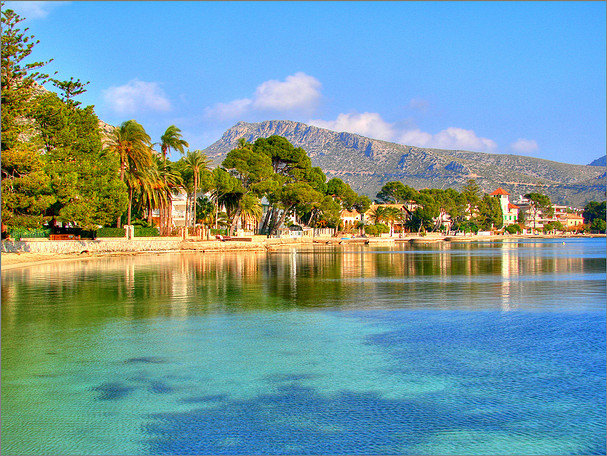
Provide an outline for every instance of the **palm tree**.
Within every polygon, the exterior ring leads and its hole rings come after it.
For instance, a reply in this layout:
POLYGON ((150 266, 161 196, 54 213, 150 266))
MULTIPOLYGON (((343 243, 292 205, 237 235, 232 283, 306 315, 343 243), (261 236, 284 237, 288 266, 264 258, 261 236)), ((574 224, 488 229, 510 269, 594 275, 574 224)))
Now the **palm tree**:
POLYGON ((393 236, 394 232, 394 223, 402 218, 402 211, 395 207, 388 206, 384 208, 383 213, 383 219, 389 224, 390 228, 390 236, 393 236))
MULTIPOLYGON (((162 208, 165 208, 168 212, 168 216, 164 219, 170 222, 172 210, 172 198, 173 194, 178 194, 179 188, 183 188, 183 181, 180 174, 168 160, 158 160, 158 164, 157 164, 160 177, 164 185, 159 189, 160 193, 161 207, 161 222, 162 220, 162 208)), ((164 234, 170 234, 170 226, 168 223, 164 228, 164 234)))
POLYGON ((196 199, 196 209, 195 218, 196 222, 202 223, 205 228, 207 233, 207 240, 209 237, 209 228, 215 224, 215 205, 211 199, 205 196, 196 199))
MULTIPOLYGON (((184 154, 184 148, 189 146, 188 142, 182 139, 181 130, 174 125, 170 125, 160 139, 160 145, 163 157, 166 162, 168 153, 172 149, 184 154)), ((160 220, 161 230, 168 231, 170 225, 172 200, 171 196, 169 194, 169 201, 160 209, 160 220)))
MULTIPOLYGON (((111 133, 107 147, 111 151, 115 153, 119 156, 120 164, 120 179, 125 182, 127 170, 131 174, 141 173, 145 168, 150 166, 152 162, 151 139, 142 126, 134 120, 130 120, 124 122, 111 133)), ((133 186, 133 180, 129 178, 126 182, 129 189, 129 215, 132 202, 133 186)), ((121 217, 119 216, 117 220, 117 227, 121 226, 121 217)))
POLYGON ((141 208, 145 207, 147 211, 148 223, 152 224, 153 220, 152 218, 153 210, 165 207, 173 189, 182 185, 180 177, 173 170, 169 163, 164 161, 158 155, 154 155, 153 163, 139 179, 139 193, 141 208))
POLYGON ((378 224, 383 220, 384 220, 384 215, 386 207, 384 206, 379 206, 379 205, 374 207, 371 211, 370 216, 370 218, 376 226, 378 224))
POLYGON ((179 152, 183 155, 185 152, 184 148, 189 146, 188 142, 182 139, 181 130, 174 125, 170 125, 160 139, 160 144, 163 157, 166 161, 167 154, 171 149, 175 150, 179 152))
MULTIPOLYGON (((186 168, 191 170, 193 174, 193 190, 194 210, 189 212, 193 212, 192 220, 195 220, 195 205, 196 197, 199 186, 200 173, 204 170, 209 169, 210 160, 201 150, 196 150, 192 152, 188 151, 184 160, 186 168)), ((187 219, 187 211, 186 212, 186 221, 187 219)))
POLYGON ((241 199, 240 204, 240 215, 241 220, 253 219, 257 222, 260 220, 263 213, 263 210, 259 198, 250 193, 248 193, 241 199))
POLYGON ((153 221, 153 210, 158 208, 162 205, 161 198, 161 190, 164 186, 163 180, 161 179, 157 163, 159 159, 156 155, 153 165, 147 169, 147 171, 140 181, 140 203, 142 208, 145 207, 147 214, 147 220, 149 225, 152 225, 153 221))

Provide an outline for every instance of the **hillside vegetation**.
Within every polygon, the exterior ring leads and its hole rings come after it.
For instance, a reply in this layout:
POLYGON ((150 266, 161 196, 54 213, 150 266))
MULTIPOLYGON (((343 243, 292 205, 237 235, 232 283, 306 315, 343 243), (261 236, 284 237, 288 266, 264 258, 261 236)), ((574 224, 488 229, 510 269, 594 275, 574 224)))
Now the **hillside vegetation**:
POLYGON ((328 177, 339 177, 351 185, 353 190, 374 197, 386 182, 398 180, 414 188, 453 188, 460 191, 469 179, 475 179, 483 191, 489 192, 500 186, 516 196, 531 192, 540 191, 549 196, 554 203, 582 207, 590 200, 605 201, 605 169, 597 166, 577 165, 524 156, 423 148, 392 143, 343 132, 336 132, 292 121, 275 120, 258 123, 239 122, 225 132, 221 139, 206 149, 205 153, 216 163, 220 163, 236 145, 239 137, 251 142, 261 137, 265 138, 275 135, 283 136, 295 146, 306 150, 314 166, 320 166, 328 177))

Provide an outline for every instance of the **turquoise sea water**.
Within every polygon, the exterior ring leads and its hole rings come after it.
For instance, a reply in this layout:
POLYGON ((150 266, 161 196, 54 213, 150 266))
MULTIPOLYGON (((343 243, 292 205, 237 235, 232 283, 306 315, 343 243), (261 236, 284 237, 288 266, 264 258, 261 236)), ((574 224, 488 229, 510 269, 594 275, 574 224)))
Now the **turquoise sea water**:
POLYGON ((2 454, 605 454, 606 450, 606 247, 604 239, 538 241, 384 247, 324 247, 266 253, 145 255, 43 265, 2 272, 2 454))

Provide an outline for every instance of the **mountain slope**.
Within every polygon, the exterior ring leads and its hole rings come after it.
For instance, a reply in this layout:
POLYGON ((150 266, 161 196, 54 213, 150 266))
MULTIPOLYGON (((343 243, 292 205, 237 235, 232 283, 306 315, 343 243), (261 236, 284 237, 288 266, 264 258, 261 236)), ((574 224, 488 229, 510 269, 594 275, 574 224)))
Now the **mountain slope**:
POLYGON ((595 160, 588 165, 590 166, 607 166, 607 156, 605 155, 595 160))
POLYGON ((415 188, 453 188, 460 190, 469 178, 475 179, 484 191, 492 191, 500 185, 516 196, 532 191, 540 191, 548 195, 554 203, 583 206, 588 200, 605 200, 605 181, 604 170, 595 166, 575 165, 522 156, 434 149, 402 145, 368 138, 356 134, 336 132, 292 121, 268 121, 259 123, 240 122, 225 132, 221 139, 204 151, 216 164, 220 163, 228 152, 236 147, 239 137, 252 142, 257 138, 275 135, 284 136, 294 145, 307 151, 314 166, 320 166, 329 178, 337 176, 350 184, 355 191, 374 197, 384 183, 397 179, 415 188))

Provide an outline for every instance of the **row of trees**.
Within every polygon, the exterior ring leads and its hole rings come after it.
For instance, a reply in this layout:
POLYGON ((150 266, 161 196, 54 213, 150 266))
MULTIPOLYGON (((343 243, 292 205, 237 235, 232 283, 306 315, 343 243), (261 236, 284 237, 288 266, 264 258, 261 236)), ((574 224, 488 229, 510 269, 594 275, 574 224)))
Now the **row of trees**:
MULTIPOLYGON (((260 222, 260 232, 272 234, 285 224, 288 217, 295 216, 302 224, 315 227, 338 227, 342 209, 354 209, 365 212, 371 203, 368 197, 356 194, 350 186, 337 177, 329 180, 320 168, 312 166, 310 158, 302 148, 295 147, 284 137, 272 136, 268 138, 259 138, 252 144, 241 138, 238 147, 229 152, 220 166, 211 171, 203 170, 200 179, 203 183, 201 190, 210 192, 214 200, 214 207, 217 212, 220 207, 225 208, 224 217, 231 232, 235 230, 239 219, 252 219, 260 222), (261 200, 265 197, 269 204, 269 209, 262 218, 261 200)), ((199 201, 199 207, 209 207, 204 198, 199 201)))
POLYGON ((402 219, 402 212, 389 207, 378 207, 374 219, 387 222, 391 227, 395 221, 399 221, 412 231, 434 231, 441 230, 447 217, 451 220, 453 229, 467 231, 489 230, 493 228, 501 228, 503 224, 503 216, 501 207, 498 199, 483 193, 480 188, 474 180, 469 180, 460 193, 454 189, 427 189, 417 190, 398 181, 387 182, 381 189, 377 195, 378 201, 385 203, 396 203, 405 204, 411 202, 415 203, 416 208, 406 215, 406 219, 402 219))

